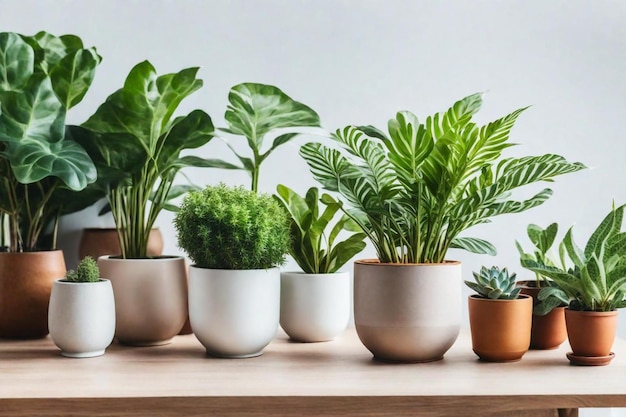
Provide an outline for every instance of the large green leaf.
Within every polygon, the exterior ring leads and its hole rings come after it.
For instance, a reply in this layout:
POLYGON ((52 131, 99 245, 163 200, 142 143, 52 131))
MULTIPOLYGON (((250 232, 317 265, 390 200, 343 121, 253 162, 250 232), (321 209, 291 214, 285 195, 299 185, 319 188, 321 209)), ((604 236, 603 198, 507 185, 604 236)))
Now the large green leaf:
POLYGON ((81 49, 63 57, 50 71, 50 77, 54 91, 66 109, 72 108, 82 100, 94 79, 96 67, 100 63, 100 59, 94 47, 90 49, 81 49))
POLYGON ((489 242, 485 240, 477 238, 463 237, 458 237, 453 239, 451 243, 450 248, 463 249, 472 253, 479 254, 487 254, 493 256, 497 254, 496 248, 489 242))
POLYGON ((80 38, 74 35, 63 35, 58 37, 45 31, 42 31, 33 36, 24 38, 31 46, 34 50, 36 55, 39 68, 47 73, 67 55, 71 54, 76 51, 83 48, 83 44, 80 38))
POLYGON ((588 241, 584 251, 585 257, 589 259, 593 254, 597 255, 601 255, 601 253, 604 249, 608 240, 614 235, 618 233, 621 229, 625 205, 614 209, 605 217, 592 234, 588 241))
POLYGON ((34 51, 26 41, 18 34, 4 32, 0 34, 0 91, 18 90, 25 85, 33 73, 34 67, 34 51))

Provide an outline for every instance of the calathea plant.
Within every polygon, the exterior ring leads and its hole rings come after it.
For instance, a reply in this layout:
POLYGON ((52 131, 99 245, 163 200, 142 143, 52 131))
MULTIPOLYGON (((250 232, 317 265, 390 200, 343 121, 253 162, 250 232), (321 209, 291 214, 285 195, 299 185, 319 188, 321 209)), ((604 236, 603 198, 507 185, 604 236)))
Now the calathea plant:
POLYGON ((483 126, 473 123, 472 117, 482 105, 482 95, 474 94, 457 102, 447 111, 433 115, 420 122, 413 113, 402 111, 389 121, 387 133, 371 126, 349 126, 339 130, 331 137, 348 153, 317 143, 307 143, 300 152, 307 162, 314 176, 327 190, 339 193, 353 208, 344 211, 365 231, 375 247, 381 263, 438 263, 443 261, 449 248, 461 248, 476 253, 495 254, 495 247, 485 240, 458 236, 473 225, 489 222, 496 215, 521 212, 544 203, 553 192, 547 187, 525 201, 512 200, 509 195, 514 189, 542 181, 552 181, 556 176, 578 171, 586 167, 580 163, 570 163, 561 156, 550 154, 517 158, 501 158, 502 151, 513 145, 509 141, 510 132, 523 108, 483 126))
POLYGON ((296 262, 305 273, 312 274, 328 274, 336 272, 354 256, 363 250, 366 245, 364 241, 366 236, 348 216, 344 215, 332 224, 333 219, 342 205, 326 193, 319 197, 319 190, 312 186, 303 197, 284 185, 278 185, 275 197, 290 215, 291 219, 291 232, 292 240, 290 252, 296 262), (342 231, 354 232, 343 241, 335 242, 342 231), (324 205, 324 210, 320 212, 319 205, 320 200, 324 205))
POLYGON ((214 130, 210 116, 200 110, 195 110, 184 116, 174 117, 174 113, 183 100, 202 86, 202 81, 196 78, 198 68, 188 68, 179 72, 158 76, 153 66, 146 60, 136 65, 130 72, 122 88, 113 93, 81 127, 73 126, 70 130, 71 135, 83 145, 96 164, 99 179, 94 186, 106 194, 117 227, 123 258, 147 258, 147 244, 150 231, 162 209, 171 207, 169 201, 189 190, 191 185, 173 185, 176 175, 182 168, 193 167, 214 166, 214 162, 195 156, 180 156, 182 150, 201 147, 212 139, 214 130))
MULTIPOLYGON (((96 68, 101 59, 94 48, 84 48, 81 39, 72 35, 56 36, 41 31, 32 37, 6 32, 0 34, 0 211, 9 218, 9 251, 30 251, 42 249, 40 240, 44 230, 51 222, 55 224, 63 210, 64 199, 55 197, 61 192, 82 190, 96 179, 96 170, 89 156, 81 146, 65 133, 65 120, 67 111, 82 100, 93 80, 96 68)), ((51 247, 55 247, 57 237, 53 237, 51 247)))

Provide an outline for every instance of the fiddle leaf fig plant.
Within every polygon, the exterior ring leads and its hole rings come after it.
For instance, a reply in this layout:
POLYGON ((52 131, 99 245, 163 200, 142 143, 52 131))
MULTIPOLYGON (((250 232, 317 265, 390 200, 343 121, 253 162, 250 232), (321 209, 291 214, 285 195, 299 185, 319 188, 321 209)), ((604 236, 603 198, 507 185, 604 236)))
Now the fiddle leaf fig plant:
POLYGON ((371 126, 349 126, 338 130, 331 136, 343 151, 317 143, 306 143, 300 151, 317 181, 327 190, 339 193, 352 207, 344 210, 366 233, 376 249, 380 263, 439 263, 443 261, 449 248, 459 248, 482 254, 496 254, 493 245, 482 239, 458 236, 474 225, 489 222, 494 216, 525 211, 544 203, 553 192, 547 187, 526 200, 518 201, 510 198, 512 190, 541 181, 551 181, 557 176, 582 170, 586 167, 580 162, 571 163, 561 156, 551 154, 513 158, 501 158, 502 152, 513 144, 509 142, 509 134, 524 107, 481 127, 471 120, 482 104, 482 94, 474 94, 456 102, 449 110, 428 117, 421 123, 413 113, 402 111, 389 121, 387 133, 371 126))
POLYGON ((276 199, 291 216, 291 232, 292 240, 290 252, 296 262, 305 273, 316 274, 326 274, 335 273, 353 257, 364 249, 366 244, 363 240, 367 237, 348 216, 343 215, 333 225, 332 220, 341 208, 341 204, 328 194, 324 194, 319 198, 319 190, 315 187, 310 188, 304 198, 285 185, 278 185, 276 199), (343 241, 335 242, 342 231, 357 232, 352 234, 343 241), (318 201, 324 204, 324 210, 320 211, 318 201))
POLYGON ((173 185, 176 175, 182 168, 213 166, 213 161, 195 156, 180 156, 183 150, 197 148, 206 144, 213 138, 214 128, 210 116, 201 110, 194 110, 184 116, 173 116, 182 101, 202 86, 202 81, 196 77, 198 68, 188 68, 176 73, 157 75, 156 70, 147 60, 136 65, 130 72, 122 88, 113 93, 83 125, 71 127, 71 135, 82 144, 95 162, 99 176, 96 186, 105 192, 115 221, 124 258, 146 258, 149 233, 162 209, 170 207, 169 200, 181 194, 181 185, 173 185))
POLYGON ((247 171, 251 177, 251 190, 257 192, 258 188, 259 174, 261 165, 275 149, 291 140, 299 134, 298 132, 284 132, 285 128, 291 130, 306 127, 320 127, 320 119, 316 112, 304 104, 292 99, 277 87, 269 85, 254 83, 242 83, 231 88, 228 98, 229 102, 225 115, 225 119, 228 127, 219 129, 227 133, 245 137, 249 148, 252 153, 251 158, 241 155, 229 144, 231 150, 239 160, 242 165, 236 165, 221 161, 215 163, 215 167, 231 169, 239 169, 247 171), (262 150, 265 139, 270 135, 274 135, 273 143, 266 151, 262 150))
MULTIPOLYGON (((64 203, 53 198, 56 193, 66 191, 80 191, 96 179, 96 169, 89 156, 79 144, 65 134, 65 120, 67 111, 82 100, 93 80, 96 68, 101 59, 94 48, 84 48, 81 39, 73 35, 55 36, 43 31, 31 37, 9 32, 0 33, 0 210, 9 218, 9 250, 14 251, 31 251, 40 249, 40 239, 44 228, 52 222, 56 225, 64 203)), ((52 239, 52 248, 56 247, 56 239, 52 239)))

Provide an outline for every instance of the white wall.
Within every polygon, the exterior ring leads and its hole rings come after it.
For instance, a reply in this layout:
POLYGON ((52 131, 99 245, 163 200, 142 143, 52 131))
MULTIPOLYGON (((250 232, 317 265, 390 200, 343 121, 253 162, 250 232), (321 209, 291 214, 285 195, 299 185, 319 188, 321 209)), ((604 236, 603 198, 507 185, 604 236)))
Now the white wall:
MULTIPOLYGON (((507 265, 522 274, 513 239, 523 239, 528 222, 544 225, 557 220, 564 228, 576 223, 576 236, 582 243, 609 209, 613 198, 618 203, 626 203, 626 179, 621 175, 625 150, 626 100, 626 2, 622 0, 485 1, 449 0, 445 2, 406 0, 168 0, 89 0, 0 0, 0 29, 30 34, 43 30, 80 35, 87 45, 95 45, 104 58, 93 86, 83 103, 70 114, 70 122, 82 123, 110 93, 119 87, 131 66, 147 58, 162 72, 173 72, 188 66, 200 66, 205 87, 185 102, 183 110, 202 108, 221 126, 230 86, 248 80, 274 84, 318 111, 326 128, 333 129, 351 123, 384 125, 397 110, 409 109, 423 116, 442 110, 463 96, 478 91, 488 91, 479 120, 486 122, 524 105, 534 105, 520 118, 512 139, 521 145, 510 153, 521 154, 558 153, 594 168, 556 180, 553 197, 546 205, 521 215, 500 218, 472 233, 492 240, 500 250, 497 259, 452 252, 450 256, 464 261, 466 275, 483 264, 507 265)), ((303 161, 297 157, 297 149, 304 139, 278 151, 267 162, 261 175, 261 189, 271 192, 279 181, 301 191, 314 184, 303 161)), ((96 217, 94 208, 63 220, 62 240, 70 264, 75 262, 76 241, 83 226, 113 225, 110 219, 96 217)), ((249 184, 245 174, 214 170, 189 170, 189 176, 200 185, 221 182, 249 184)), ((157 222, 166 236, 166 253, 178 254, 170 215, 166 212, 157 222)), ((201 150, 203 156, 231 158, 225 146, 215 141, 201 150)), ((621 336, 626 338, 626 324, 622 316, 621 336)))

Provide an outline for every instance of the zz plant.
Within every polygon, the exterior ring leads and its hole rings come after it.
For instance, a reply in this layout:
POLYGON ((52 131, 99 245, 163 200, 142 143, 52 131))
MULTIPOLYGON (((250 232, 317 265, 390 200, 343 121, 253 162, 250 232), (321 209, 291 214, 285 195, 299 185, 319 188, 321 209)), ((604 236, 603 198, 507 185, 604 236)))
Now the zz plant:
POLYGON ((315 178, 327 190, 339 193, 352 207, 345 211, 366 233, 376 249, 380 263, 438 263, 443 261, 449 248, 459 248, 481 254, 495 254, 495 247, 485 240, 469 237, 458 237, 461 233, 475 225, 488 222, 495 216, 510 213, 518 213, 542 204, 553 194, 548 187, 526 200, 518 201, 509 198, 513 190, 539 181, 551 181, 557 176, 578 171, 586 167, 580 163, 570 163, 561 156, 551 154, 513 158, 501 158, 502 151, 513 145, 509 140, 510 131, 524 107, 483 126, 478 125, 471 120, 482 104, 482 95, 474 94, 457 102, 445 112, 429 116, 421 123, 413 113, 402 111, 389 121, 387 133, 371 126, 349 126, 337 130, 332 138, 346 152, 317 143, 307 143, 299 151, 308 164, 315 178))
POLYGON ((508 300, 517 299, 521 289, 516 287, 516 273, 509 274, 507 268, 501 269, 495 265, 489 269, 483 266, 478 273, 472 272, 476 282, 464 281, 467 286, 477 292, 480 297, 491 299, 501 299, 508 300))
POLYGON ((341 203, 325 193, 319 198, 319 190, 312 186, 303 197, 284 185, 278 185, 276 198, 289 214, 291 218, 291 233, 292 239, 290 253, 303 272, 311 274, 326 274, 335 273, 353 257, 364 249, 366 245, 364 241, 366 236, 348 216, 343 215, 333 225, 332 220, 341 208, 341 203), (335 242, 342 231, 358 232, 352 234, 342 241, 335 242), (322 212, 319 208, 319 200, 326 206, 322 212))

